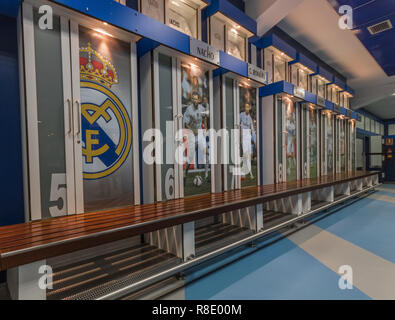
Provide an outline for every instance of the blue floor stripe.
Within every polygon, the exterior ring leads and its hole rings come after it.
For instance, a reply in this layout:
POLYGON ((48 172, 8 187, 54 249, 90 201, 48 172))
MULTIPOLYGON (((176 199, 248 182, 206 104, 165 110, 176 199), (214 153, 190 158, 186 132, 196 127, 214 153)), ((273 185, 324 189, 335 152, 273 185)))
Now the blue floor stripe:
POLYGON ((226 300, 241 299, 263 300, 282 299, 290 300, 303 299, 371 299, 355 287, 353 290, 340 290, 338 286, 339 276, 286 238, 281 240, 207 276, 194 282, 185 288, 186 300, 205 299, 222 299, 226 300))
POLYGON ((381 201, 369 198, 365 198, 338 212, 329 216, 322 220, 315 223, 318 226, 356 245, 392 262, 395 262, 395 252, 394 248, 395 238, 395 203, 381 201))
MULTIPOLYGON (((196 280, 185 288, 186 299, 264 299, 365 299, 371 299, 357 288, 350 290, 339 290, 338 285, 339 276, 306 252, 287 239, 283 239, 275 243, 251 254, 203 278, 196 280)), ((315 223, 318 226, 340 237, 392 262, 395 262, 395 251, 393 245, 395 238, 395 204, 369 198, 365 198, 315 223)), ((383 190, 376 193, 393 197, 395 194, 383 190)), ((395 189, 395 185, 383 185, 382 188, 395 189)), ((188 279, 195 278, 193 274, 188 279)), ((195 275, 201 274, 195 271, 195 275)))

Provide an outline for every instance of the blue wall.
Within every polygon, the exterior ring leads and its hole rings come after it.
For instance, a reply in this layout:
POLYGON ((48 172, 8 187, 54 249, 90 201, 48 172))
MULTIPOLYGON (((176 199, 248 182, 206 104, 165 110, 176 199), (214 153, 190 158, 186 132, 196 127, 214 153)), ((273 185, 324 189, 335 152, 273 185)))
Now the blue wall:
POLYGON ((245 5, 244 1, 240 0, 227 0, 239 9, 244 12, 245 12, 245 5))
POLYGON ((1 104, 0 137, 2 137, 0 160, 0 225, 9 225, 24 222, 23 174, 22 169, 21 134, 20 105, 18 67, 18 57, 16 19, 2 15, 0 15, 0 67, 1 81, 0 90, 1 104))

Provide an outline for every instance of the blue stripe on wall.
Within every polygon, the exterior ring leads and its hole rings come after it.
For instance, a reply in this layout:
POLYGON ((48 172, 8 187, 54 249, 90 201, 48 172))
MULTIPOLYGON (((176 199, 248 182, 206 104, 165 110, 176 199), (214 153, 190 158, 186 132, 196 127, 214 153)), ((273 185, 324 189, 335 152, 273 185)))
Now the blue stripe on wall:
POLYGON ((2 78, 7 80, 0 87, 0 96, 2 100, 1 106, 0 135, 2 138, 2 150, 0 160, 1 173, 0 174, 0 225, 9 225, 24 222, 24 207, 23 184, 21 133, 20 108, 18 58, 17 35, 17 28, 16 19, 2 15, 0 15, 0 37, 2 40, 0 43, 0 71, 2 78))

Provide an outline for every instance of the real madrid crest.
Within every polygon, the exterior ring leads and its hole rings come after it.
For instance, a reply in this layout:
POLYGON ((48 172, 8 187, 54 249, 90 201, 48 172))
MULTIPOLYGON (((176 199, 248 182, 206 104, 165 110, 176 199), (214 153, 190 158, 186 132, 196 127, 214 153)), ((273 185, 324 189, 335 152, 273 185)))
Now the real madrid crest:
POLYGON ((132 133, 131 122, 128 113, 119 97, 111 90, 112 86, 119 84, 118 76, 114 66, 110 61, 92 48, 90 42, 86 47, 80 47, 80 66, 81 96, 83 101, 81 107, 82 129, 82 136, 83 144, 82 148, 83 158, 83 178, 90 180, 103 178, 113 173, 122 166, 128 156, 131 146, 132 133))

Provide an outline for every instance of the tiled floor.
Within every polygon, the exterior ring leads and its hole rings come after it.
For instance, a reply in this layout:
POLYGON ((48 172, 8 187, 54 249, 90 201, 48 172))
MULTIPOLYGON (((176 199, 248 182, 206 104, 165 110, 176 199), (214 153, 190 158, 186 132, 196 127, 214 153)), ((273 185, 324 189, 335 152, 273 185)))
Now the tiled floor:
POLYGON ((376 193, 322 219, 288 237, 284 238, 192 283, 185 288, 184 296, 188 299, 395 299, 395 185, 383 185, 376 193), (352 267, 347 272, 350 277, 352 270, 353 289, 341 289, 338 283, 343 283, 339 271, 342 266, 352 267))

